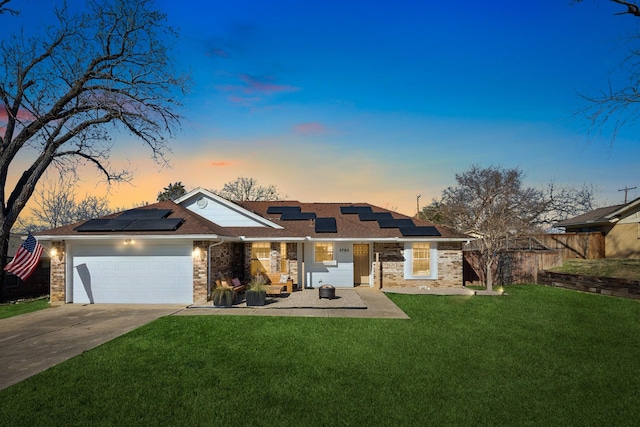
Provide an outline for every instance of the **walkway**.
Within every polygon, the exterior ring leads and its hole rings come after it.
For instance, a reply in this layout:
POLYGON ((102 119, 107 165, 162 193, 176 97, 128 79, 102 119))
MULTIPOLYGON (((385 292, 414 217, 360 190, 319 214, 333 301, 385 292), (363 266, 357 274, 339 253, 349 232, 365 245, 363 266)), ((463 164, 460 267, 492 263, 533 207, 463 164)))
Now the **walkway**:
POLYGON ((354 289, 336 289, 336 295, 343 298, 332 300, 318 300, 318 290, 305 290, 293 293, 281 301, 290 306, 271 304, 261 307, 250 307, 242 306, 227 308, 217 308, 212 306, 187 308, 175 315, 243 315, 266 316, 315 317, 369 318, 402 319, 410 318, 383 293, 374 289, 358 287, 354 289), (352 296, 359 298, 363 304, 349 304, 349 301, 353 301, 352 296), (348 301, 345 307, 343 299, 348 301))

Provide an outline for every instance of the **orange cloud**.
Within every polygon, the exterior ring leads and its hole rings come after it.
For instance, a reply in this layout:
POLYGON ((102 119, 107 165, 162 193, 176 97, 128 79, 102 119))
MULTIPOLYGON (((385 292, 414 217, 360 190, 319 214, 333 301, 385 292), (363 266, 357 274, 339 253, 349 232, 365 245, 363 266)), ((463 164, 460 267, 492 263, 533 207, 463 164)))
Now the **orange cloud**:
POLYGON ((215 167, 224 167, 231 166, 232 164, 232 162, 228 161, 212 161, 211 163, 210 161, 210 166, 215 167))

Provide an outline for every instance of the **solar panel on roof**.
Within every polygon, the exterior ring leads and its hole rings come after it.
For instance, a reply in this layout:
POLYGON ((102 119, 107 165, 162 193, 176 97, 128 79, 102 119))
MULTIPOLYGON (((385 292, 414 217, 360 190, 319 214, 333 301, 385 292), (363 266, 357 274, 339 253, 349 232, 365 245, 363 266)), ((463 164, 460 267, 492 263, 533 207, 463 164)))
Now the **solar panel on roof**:
POLYGON ((101 231, 106 232, 131 231, 171 231, 177 229, 183 223, 184 219, 180 218, 141 219, 124 219, 117 218, 113 219, 95 219, 89 220, 74 229, 79 232, 97 232, 101 231))
POLYGON ((411 227, 415 227, 415 225, 411 219, 383 219, 378 221, 378 225, 379 223, 380 228, 390 228, 411 227))
POLYGON ((371 207, 369 206, 354 206, 350 205, 352 206, 341 206, 340 208, 341 214, 352 214, 367 213, 371 213, 372 211, 371 207))
POLYGON ((296 212, 285 213, 287 212, 283 213, 282 212, 280 219, 283 220, 311 220, 316 218, 316 214, 314 213, 296 212))
POLYGON ((302 208, 295 206, 270 206, 267 210, 267 214, 276 214, 293 213, 300 212, 302 208))
POLYGON ((337 226, 336 219, 332 217, 328 217, 326 218, 317 218, 315 222, 315 232, 320 233, 337 233, 337 226))
POLYGON ((170 231, 175 230, 181 225, 184 220, 181 218, 162 218, 160 219, 138 219, 133 221, 127 226, 122 231, 170 231))
POLYGON ((155 208, 151 209, 146 209, 139 208, 135 209, 132 209, 124 212, 119 215, 118 218, 137 219, 150 219, 148 220, 165 218, 167 216, 171 213, 171 209, 159 209, 155 208))
POLYGON ((120 231, 130 224, 134 220, 126 219, 91 219, 82 224, 74 229, 75 230, 80 232, 101 231, 120 231))
POLYGON ((389 220, 393 219, 392 213, 388 212, 372 212, 366 213, 362 212, 358 214, 359 216, 360 221, 370 221, 389 220))
POLYGON ((439 236, 441 235, 438 231, 435 226, 416 226, 412 227, 400 227, 400 231, 403 236, 439 236))

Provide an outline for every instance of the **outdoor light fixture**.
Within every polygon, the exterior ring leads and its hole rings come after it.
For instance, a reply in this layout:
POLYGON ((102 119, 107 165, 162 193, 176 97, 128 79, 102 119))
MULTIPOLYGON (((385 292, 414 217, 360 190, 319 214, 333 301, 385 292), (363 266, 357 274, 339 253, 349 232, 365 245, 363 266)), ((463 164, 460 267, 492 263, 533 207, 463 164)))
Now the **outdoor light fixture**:
POLYGON ((59 261, 63 261, 62 260, 64 256, 64 252, 63 251, 59 251, 56 247, 54 247, 48 252, 50 253, 50 257, 57 257, 59 261))
POLYGON ((192 253, 193 258, 200 258, 202 261, 204 258, 204 254, 206 253, 199 247, 194 248, 194 249, 192 253))
POLYGON ((125 245, 130 245, 135 243, 135 241, 131 239, 125 239, 124 242, 125 245))

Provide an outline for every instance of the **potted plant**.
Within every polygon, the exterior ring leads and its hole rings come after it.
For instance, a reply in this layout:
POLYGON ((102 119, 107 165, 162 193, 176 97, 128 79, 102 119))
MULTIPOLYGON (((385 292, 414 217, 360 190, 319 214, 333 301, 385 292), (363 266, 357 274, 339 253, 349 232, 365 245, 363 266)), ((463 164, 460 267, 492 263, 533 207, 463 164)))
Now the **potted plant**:
POLYGON ((219 307, 231 307, 235 298, 235 293, 232 287, 224 285, 219 285, 221 286, 216 286, 212 292, 213 305, 219 307))
POLYGON ((248 285, 248 289, 245 294, 247 306, 264 306, 266 301, 266 289, 265 287, 266 283, 265 279, 262 275, 258 274, 250 281, 248 285))

